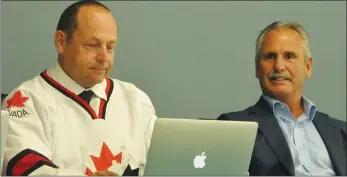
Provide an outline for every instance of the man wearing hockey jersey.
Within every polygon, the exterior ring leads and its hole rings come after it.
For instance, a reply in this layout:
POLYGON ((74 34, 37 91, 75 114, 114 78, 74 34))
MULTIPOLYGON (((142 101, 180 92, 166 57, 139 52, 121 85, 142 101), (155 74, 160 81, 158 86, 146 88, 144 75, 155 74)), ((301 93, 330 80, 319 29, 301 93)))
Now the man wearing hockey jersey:
POLYGON ((24 82, 13 90, 5 100, 2 109, 9 111, 10 116, 8 133, 5 150, 3 170, 2 174, 19 176, 30 175, 104 175, 108 176, 115 175, 143 175, 143 169, 146 163, 146 158, 154 124, 156 117, 154 108, 148 96, 133 84, 106 77, 113 67, 115 50, 117 39, 117 26, 112 14, 107 7, 96 1, 86 0, 74 3, 65 10, 60 17, 54 39, 56 50, 58 54, 58 60, 57 65, 44 71, 34 78, 24 82))

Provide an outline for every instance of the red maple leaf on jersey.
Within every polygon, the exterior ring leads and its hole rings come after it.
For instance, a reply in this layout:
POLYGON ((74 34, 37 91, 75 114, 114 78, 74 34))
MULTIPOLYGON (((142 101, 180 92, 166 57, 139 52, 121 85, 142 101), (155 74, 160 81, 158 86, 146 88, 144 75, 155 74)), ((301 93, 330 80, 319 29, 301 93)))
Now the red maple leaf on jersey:
POLYGON ((24 107, 24 103, 29 99, 29 97, 25 97, 21 95, 23 94, 19 91, 16 91, 12 97, 12 99, 11 97, 8 101, 7 99, 7 108, 16 107, 24 107))
MULTIPOLYGON (((94 164, 96 171, 102 171, 106 170, 112 166, 112 161, 114 160, 119 164, 121 164, 122 158, 122 152, 121 152, 114 156, 110 149, 108 147, 105 143, 103 143, 100 155, 100 157, 98 157, 91 155, 90 156, 94 164)), ((94 173, 88 168, 87 167, 85 174, 86 172, 86 175, 90 176, 94 173)))

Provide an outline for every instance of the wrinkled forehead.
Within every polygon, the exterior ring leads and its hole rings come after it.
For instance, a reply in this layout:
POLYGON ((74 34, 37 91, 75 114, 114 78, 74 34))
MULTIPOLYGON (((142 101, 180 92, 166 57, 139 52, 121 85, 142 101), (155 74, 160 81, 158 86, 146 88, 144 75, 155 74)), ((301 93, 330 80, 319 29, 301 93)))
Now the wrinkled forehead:
POLYGON ((300 34, 296 31, 292 29, 286 29, 278 28, 280 29, 275 29, 270 31, 264 36, 264 40, 263 40, 261 49, 262 53, 267 52, 287 52, 289 51, 297 53, 301 53, 304 49, 304 40, 300 34))
POLYGON ((81 38, 100 38, 100 40, 117 40, 117 25, 112 13, 102 7, 94 6, 85 6, 80 8, 79 12, 78 12, 76 20, 77 20, 76 35, 81 38))

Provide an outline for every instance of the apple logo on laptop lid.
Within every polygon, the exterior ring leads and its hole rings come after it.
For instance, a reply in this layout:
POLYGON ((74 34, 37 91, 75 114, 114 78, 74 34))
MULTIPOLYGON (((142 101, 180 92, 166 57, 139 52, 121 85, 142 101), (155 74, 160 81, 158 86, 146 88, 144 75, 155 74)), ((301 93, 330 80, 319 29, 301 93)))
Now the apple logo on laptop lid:
POLYGON ((205 154, 205 152, 200 153, 202 154, 196 156, 194 159, 194 167, 197 168, 204 168, 205 164, 205 161, 207 157, 205 154))

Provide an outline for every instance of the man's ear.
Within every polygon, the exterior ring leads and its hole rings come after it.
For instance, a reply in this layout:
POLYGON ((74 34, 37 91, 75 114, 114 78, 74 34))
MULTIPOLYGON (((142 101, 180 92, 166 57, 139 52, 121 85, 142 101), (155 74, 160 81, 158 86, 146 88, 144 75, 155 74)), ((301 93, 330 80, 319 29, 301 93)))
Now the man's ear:
POLYGON ((57 30, 54 34, 54 39, 56 51, 59 53, 57 54, 63 54, 64 52, 64 50, 67 44, 67 37, 65 33, 66 32, 60 31, 62 30, 57 30))
POLYGON ((259 78, 260 76, 260 70, 259 72, 260 68, 259 65, 259 61, 257 58, 255 61, 255 74, 256 78, 260 79, 259 78))
POLYGON ((305 74, 306 78, 310 78, 312 74, 312 65, 313 59, 314 58, 310 57, 306 59, 305 64, 305 74))

